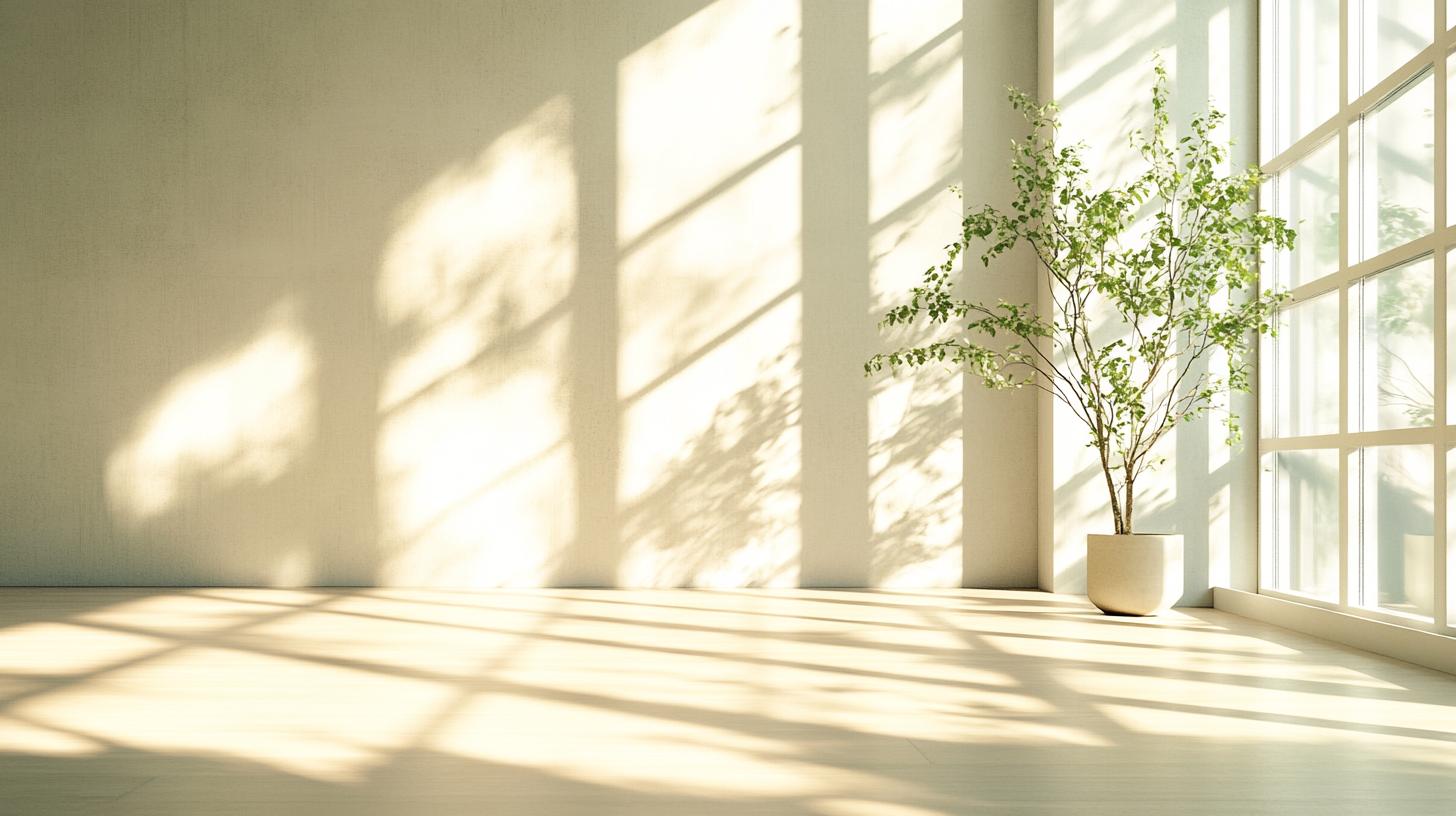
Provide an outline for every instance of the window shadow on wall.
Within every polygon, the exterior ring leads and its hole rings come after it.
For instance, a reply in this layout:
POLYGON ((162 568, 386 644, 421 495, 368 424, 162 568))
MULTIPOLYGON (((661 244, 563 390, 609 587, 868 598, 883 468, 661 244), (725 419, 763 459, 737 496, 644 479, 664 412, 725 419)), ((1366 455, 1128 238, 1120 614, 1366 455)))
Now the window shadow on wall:
POLYGON ((861 3, 663 2, 622 13, 615 3, 445 5, 345 13, 344 5, 274 6, 30 7, 7 41, 7 100, 39 110, 49 139, 5 128, 32 165, 16 172, 37 195, 4 211, 24 236, 8 286, 6 339, 36 355, 7 357, 10 407, 5 583, 569 585, 958 584, 960 573, 958 389, 928 377, 871 386, 859 366, 874 347, 873 323, 901 268, 922 269, 960 215, 940 191, 960 177, 960 3, 914 13, 861 3), (81 157, 63 176, 53 156, 81 157))
MULTIPOLYGON (((1138 171, 1137 155, 1126 146, 1129 135, 1149 122, 1153 58, 1160 53, 1173 79, 1172 116, 1175 127, 1212 104, 1231 114, 1228 137, 1236 139, 1232 169, 1241 169, 1258 161, 1254 153, 1252 51, 1245 34, 1253 31, 1254 4, 1232 0, 1163 4, 1126 1, 1105 4, 1057 3, 1056 11, 1058 77, 1056 91, 1072 139, 1088 139, 1097 182, 1107 184, 1138 171)), ((1185 604, 1211 605, 1211 585, 1251 587, 1254 581, 1257 471, 1255 403, 1246 395, 1233 395, 1227 404, 1241 418, 1246 438, 1234 448, 1226 445, 1223 423, 1227 408, 1216 409, 1198 420, 1180 424, 1159 447, 1167 462, 1145 478, 1136 525, 1139 531, 1182 533, 1185 544, 1185 604)), ((1108 531, 1107 495, 1090 452, 1059 454, 1053 501, 1056 534, 1055 587, 1058 591, 1082 591, 1085 533, 1108 531)), ((1086 433, 1069 415, 1057 417, 1056 433, 1070 444, 1085 441, 1086 433)))

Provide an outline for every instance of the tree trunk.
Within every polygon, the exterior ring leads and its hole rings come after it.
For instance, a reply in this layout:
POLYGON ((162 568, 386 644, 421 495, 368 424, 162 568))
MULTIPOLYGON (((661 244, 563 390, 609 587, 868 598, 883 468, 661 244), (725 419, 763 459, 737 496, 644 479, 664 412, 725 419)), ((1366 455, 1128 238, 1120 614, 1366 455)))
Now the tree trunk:
POLYGON ((1124 534, 1133 535, 1134 488, 1132 467, 1125 469, 1126 478, 1125 487, 1125 502, 1122 517, 1125 528, 1124 534))
POLYGON ((1113 471, 1108 464, 1106 454, 1102 455, 1104 477, 1109 497, 1110 509, 1112 513, 1114 526, 1113 535, 1124 535, 1128 528, 1122 510, 1120 501, 1112 475, 1113 471))

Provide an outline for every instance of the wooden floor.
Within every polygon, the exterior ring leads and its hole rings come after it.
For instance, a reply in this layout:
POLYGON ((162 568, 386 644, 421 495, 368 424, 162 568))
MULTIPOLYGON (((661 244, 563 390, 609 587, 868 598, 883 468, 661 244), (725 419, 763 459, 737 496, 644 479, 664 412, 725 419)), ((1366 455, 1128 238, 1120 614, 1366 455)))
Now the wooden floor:
POLYGON ((812 814, 819 816, 929 816, 933 814, 1360 814, 1456 814, 1456 678, 1209 610, 1183 610, 1159 619, 1106 618, 1077 598, 1029 592, 667 591, 432 592, 375 591, 0 589, 0 814, 422 814, 677 816, 812 814))

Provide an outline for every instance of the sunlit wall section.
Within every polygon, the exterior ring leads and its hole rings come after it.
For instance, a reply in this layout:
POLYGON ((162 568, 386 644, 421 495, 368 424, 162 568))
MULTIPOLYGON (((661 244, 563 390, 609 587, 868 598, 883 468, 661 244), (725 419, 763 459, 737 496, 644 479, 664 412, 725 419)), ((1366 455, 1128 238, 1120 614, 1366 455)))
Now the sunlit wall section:
POLYGON ((267 311, 250 334, 234 346, 179 373, 159 394, 108 458, 104 479, 107 504, 114 524, 123 537, 144 536, 154 545, 177 548, 168 565, 156 564, 150 579, 160 585, 182 580, 261 583, 305 583, 312 578, 300 530, 282 530, 269 523, 279 512, 259 514, 259 501, 280 501, 275 484, 310 454, 316 430, 315 351, 296 300, 285 298, 267 311), (275 554, 277 561, 262 562, 246 554, 262 546, 275 554), (207 541, 207 552, 197 553, 196 541, 207 541), (216 498, 227 490, 227 501, 216 498))
MULTIPOLYGON (((1043 95, 1055 98, 1063 107, 1061 138, 1068 143, 1086 141, 1091 175, 1099 186, 1114 183, 1136 172, 1135 155, 1127 146, 1128 134, 1149 122, 1153 50, 1170 46, 1177 10, 1175 3, 1102 0, 1098 2, 1057 2, 1053 16, 1053 77, 1043 77, 1043 95)), ((1055 400, 1044 400, 1043 444, 1049 445, 1051 500, 1044 502, 1042 588, 1062 592, 1084 592, 1086 534, 1110 532, 1110 510, 1094 450, 1086 446, 1088 435, 1070 410, 1055 400)), ((1176 53, 1163 52, 1163 59, 1176 61, 1176 53)), ((1168 484, 1165 471, 1155 478, 1168 484)))
POLYGON ((386 248, 376 297, 390 352, 380 386, 378 467, 383 583, 482 586, 533 586, 544 581, 554 556, 572 538, 572 476, 566 439, 566 303, 575 264, 576 196, 571 150, 571 111, 564 97, 555 97, 485 148, 481 154, 438 175, 401 209, 397 226, 386 248))
POLYGON ((108 494, 117 516, 130 520, 146 520, 168 511, 186 498, 189 483, 202 477, 224 482, 250 481, 263 484, 276 478, 301 454, 313 429, 313 404, 309 387, 314 373, 311 343, 299 324, 296 305, 284 302, 273 309, 253 335, 236 348, 178 375, 147 411, 130 437, 118 447, 108 464, 108 494))
POLYGON ((799 15, 797 5, 773 0, 719 0, 619 62, 620 397, 622 412, 620 497, 623 551, 617 582, 629 586, 694 586, 792 585, 797 581, 799 449, 798 409, 800 157, 796 139, 799 128, 799 15))
MULTIPOLYGON (((962 72, 961 3, 953 0, 906 4, 892 0, 876 0, 870 4, 870 234, 872 303, 876 316, 918 282, 925 268, 943 260, 943 247, 958 234, 962 204, 947 188, 961 181, 962 72)), ((961 576, 961 378, 942 368, 930 367, 876 381, 870 400, 872 584, 883 586, 960 586, 961 576)), ((910 344, 931 339, 931 332, 895 335, 890 342, 910 344)))
MULTIPOLYGON (((1176 137, 1185 135, 1190 117, 1213 106, 1229 115, 1218 138, 1235 142, 1229 169, 1241 169, 1254 162, 1257 4, 1250 0, 1173 3, 1142 0, 1054 0, 1042 22, 1046 69, 1040 91, 1061 104, 1061 142, 1085 142, 1087 162, 1094 187, 1128 180, 1145 166, 1128 141, 1130 135, 1150 125, 1154 60, 1164 63, 1170 78, 1170 112, 1176 137)), ((1217 409, 1168 433, 1154 453, 1165 461, 1139 481, 1134 531, 1174 531, 1185 537, 1184 605, 1210 605, 1212 585, 1248 586, 1253 583, 1257 463, 1250 445, 1227 446, 1224 420, 1232 409, 1249 429, 1256 421, 1254 404, 1247 394, 1222 395, 1217 409)), ((1085 536, 1110 530, 1109 502, 1094 451, 1086 446, 1087 431, 1068 409, 1046 397, 1040 431, 1044 480, 1048 481, 1042 504, 1040 586, 1060 592, 1085 592, 1085 536)), ((1111 319, 1102 326, 1109 340, 1121 327, 1111 319)), ((1207 363, 1217 371, 1227 366, 1221 357, 1211 356, 1207 363)))

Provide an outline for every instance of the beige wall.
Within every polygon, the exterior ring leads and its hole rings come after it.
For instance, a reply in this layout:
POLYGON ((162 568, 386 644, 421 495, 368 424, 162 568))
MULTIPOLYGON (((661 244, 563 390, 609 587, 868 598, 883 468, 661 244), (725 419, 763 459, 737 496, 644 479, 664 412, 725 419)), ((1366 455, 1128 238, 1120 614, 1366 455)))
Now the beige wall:
MULTIPOLYGON (((1236 141, 1232 162, 1240 168, 1255 162, 1257 21, 1255 0, 1041 0, 1041 93, 1061 103, 1066 140, 1085 140, 1094 176, 1105 184, 1137 169, 1137 155, 1127 148, 1128 134, 1150 122, 1154 54, 1161 55, 1172 79, 1172 113, 1175 125, 1211 103, 1229 114, 1226 136, 1236 141)), ((1221 414, 1178 426, 1163 446, 1166 463, 1141 485, 1135 528, 1143 532, 1178 532, 1185 538, 1185 605, 1212 605, 1211 586, 1253 587, 1255 566, 1257 462, 1252 445, 1257 436, 1253 399, 1235 394, 1231 404, 1244 421, 1245 442, 1228 448, 1221 414)), ((1087 433, 1067 408, 1041 400, 1040 586, 1059 592, 1085 592, 1085 538, 1088 533, 1111 532, 1110 511, 1094 452, 1086 447, 1087 433)))
MULTIPOLYGON (((958 222, 950 182, 1004 196, 1004 145, 1018 130, 1006 116, 1000 86, 1035 84, 1036 10, 1031 2, 852 0, 465 2, 0 2, 0 549, 0 584, 789 585, 1027 585, 1035 582, 1035 402, 1029 394, 985 394, 944 376, 868 381, 859 374, 879 310, 933 261, 958 222)), ((988 294, 1031 298, 1032 268, 1021 258, 974 284, 988 294)))

